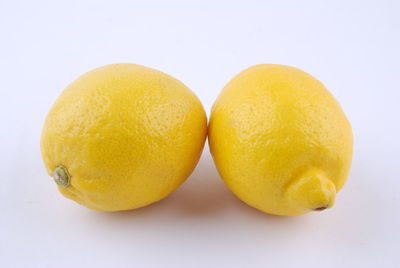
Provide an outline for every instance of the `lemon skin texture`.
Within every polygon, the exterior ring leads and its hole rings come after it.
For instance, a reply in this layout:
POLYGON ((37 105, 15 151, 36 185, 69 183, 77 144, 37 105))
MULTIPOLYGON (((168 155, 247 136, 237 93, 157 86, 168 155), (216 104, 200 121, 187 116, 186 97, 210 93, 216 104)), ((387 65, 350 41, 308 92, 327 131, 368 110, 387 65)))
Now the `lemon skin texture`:
POLYGON ((351 126, 340 106, 323 84, 310 75, 294 67, 269 64, 263 64, 251 67, 238 74, 226 85, 213 105, 209 126, 209 140, 210 150, 218 170, 225 183, 238 197, 249 205, 269 214, 293 216, 306 213, 314 210, 319 211, 333 206, 336 194, 344 185, 350 169, 353 143, 351 126))
POLYGON ((104 211, 128 210, 145 206, 164 198, 186 180, 196 166, 205 142, 207 130, 207 119, 202 105, 196 96, 181 82, 162 72, 135 64, 112 64, 91 71, 81 76, 66 88, 58 98, 48 114, 44 125, 41 140, 41 152, 48 174, 55 177, 61 194, 89 208, 104 211), (60 184, 60 175, 64 180, 60 184))

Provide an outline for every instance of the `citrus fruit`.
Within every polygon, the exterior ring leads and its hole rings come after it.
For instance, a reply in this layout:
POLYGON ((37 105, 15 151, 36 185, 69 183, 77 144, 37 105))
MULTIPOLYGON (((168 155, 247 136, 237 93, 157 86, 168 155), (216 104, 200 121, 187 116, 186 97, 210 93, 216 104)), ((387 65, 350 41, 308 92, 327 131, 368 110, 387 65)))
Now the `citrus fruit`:
POLYGON ((195 167, 202 151, 206 136, 207 126, 206 114, 198 98, 181 82, 162 72, 135 64, 112 64, 91 71, 81 76, 66 88, 59 97, 48 114, 44 125, 41 140, 41 152, 48 174, 53 177, 63 195, 85 206, 96 210, 109 211, 127 210, 145 206, 164 198, 181 184, 191 173, 195 167))
POLYGON ((218 170, 225 183, 238 197, 249 205, 267 213, 279 215, 297 215, 332 207, 337 193, 345 183, 351 164, 353 137, 350 124, 338 103, 322 83, 310 75, 296 68, 282 65, 263 64, 248 68, 236 76, 226 85, 213 105, 209 126, 209 146, 218 170))

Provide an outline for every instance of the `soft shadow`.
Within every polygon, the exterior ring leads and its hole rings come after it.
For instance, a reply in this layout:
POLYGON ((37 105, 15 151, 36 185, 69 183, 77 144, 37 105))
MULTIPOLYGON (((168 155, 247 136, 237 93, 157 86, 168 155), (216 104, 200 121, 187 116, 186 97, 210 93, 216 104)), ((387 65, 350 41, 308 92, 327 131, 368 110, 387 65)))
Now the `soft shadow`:
POLYGON ((218 173, 211 157, 208 152, 204 152, 203 156, 192 175, 175 191, 166 198, 149 206, 129 211, 114 212, 113 213, 92 211, 88 213, 92 216, 99 217, 108 221, 122 222, 126 220, 144 221, 148 222, 153 221, 157 222, 161 221, 186 220, 195 219, 199 221, 207 221, 232 215, 251 221, 269 224, 292 224, 301 220, 305 216, 293 217, 278 216, 267 214, 247 205, 235 196, 226 186, 223 182, 218 173))
POLYGON ((214 216, 222 213, 231 200, 229 191, 221 180, 212 160, 210 156, 205 156, 200 162, 197 168, 190 178, 174 193, 166 200, 170 206, 174 206, 177 213, 183 217, 214 217, 214 216))
POLYGON ((96 217, 101 217, 119 219, 127 219, 152 217, 163 218, 199 218, 204 219, 222 214, 229 203, 236 199, 233 195, 227 188, 221 180, 210 155, 203 156, 192 175, 176 190, 166 198, 148 206, 134 210, 108 213, 95 211, 90 215, 97 214, 96 217))

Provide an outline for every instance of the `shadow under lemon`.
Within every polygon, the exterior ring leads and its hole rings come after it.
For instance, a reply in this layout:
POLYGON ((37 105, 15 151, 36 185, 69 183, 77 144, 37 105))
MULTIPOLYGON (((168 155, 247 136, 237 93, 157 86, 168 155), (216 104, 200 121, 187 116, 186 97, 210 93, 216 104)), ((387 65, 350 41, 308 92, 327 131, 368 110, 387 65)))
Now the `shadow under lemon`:
POLYGON ((200 218, 215 217, 224 212, 229 206, 235 205, 241 200, 235 200, 236 198, 223 183, 214 165, 211 157, 204 152, 197 166, 189 178, 177 189, 167 197, 159 201, 148 206, 132 210, 113 212, 104 212, 92 211, 96 214, 102 214, 102 216, 116 218, 157 217, 162 217, 167 216, 177 218, 189 218, 196 217, 200 218))
POLYGON ((227 215, 240 215, 247 218, 255 220, 275 221, 280 222, 289 220, 293 221, 295 217, 286 217, 271 215, 262 212, 249 206, 237 198, 225 185, 218 173, 211 157, 206 149, 196 168, 190 177, 174 192, 164 199, 145 207, 133 210, 114 212, 106 212, 90 211, 98 217, 105 217, 109 220, 124 220, 128 219, 143 220, 151 218, 157 218, 154 220, 179 219, 190 219, 195 218, 200 221, 206 221, 217 218, 226 217, 227 215))

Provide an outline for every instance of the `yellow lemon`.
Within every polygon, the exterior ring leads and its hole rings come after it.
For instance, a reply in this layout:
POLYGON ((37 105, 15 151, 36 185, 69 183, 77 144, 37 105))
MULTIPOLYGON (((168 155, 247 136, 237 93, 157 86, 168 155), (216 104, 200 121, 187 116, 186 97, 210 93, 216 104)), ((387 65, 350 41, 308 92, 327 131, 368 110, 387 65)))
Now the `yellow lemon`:
POLYGON ((96 210, 109 211, 128 210, 148 205, 165 197, 180 185, 190 174, 196 165, 204 145, 207 129, 207 121, 205 112, 198 98, 181 82, 162 72, 134 64, 114 64, 98 68, 81 76, 66 88, 50 110, 45 121, 41 139, 41 151, 47 171, 56 181, 59 189, 63 195, 83 205, 96 210))
POLYGON ((350 124, 338 103, 321 82, 297 68, 280 65, 264 64, 253 66, 240 73, 227 84, 213 106, 209 126, 209 141, 210 149, 219 172, 226 184, 238 197, 249 205, 267 213, 279 215, 299 215, 314 210, 322 210, 332 206, 337 192, 343 187, 349 172, 352 154, 352 133, 350 124))

